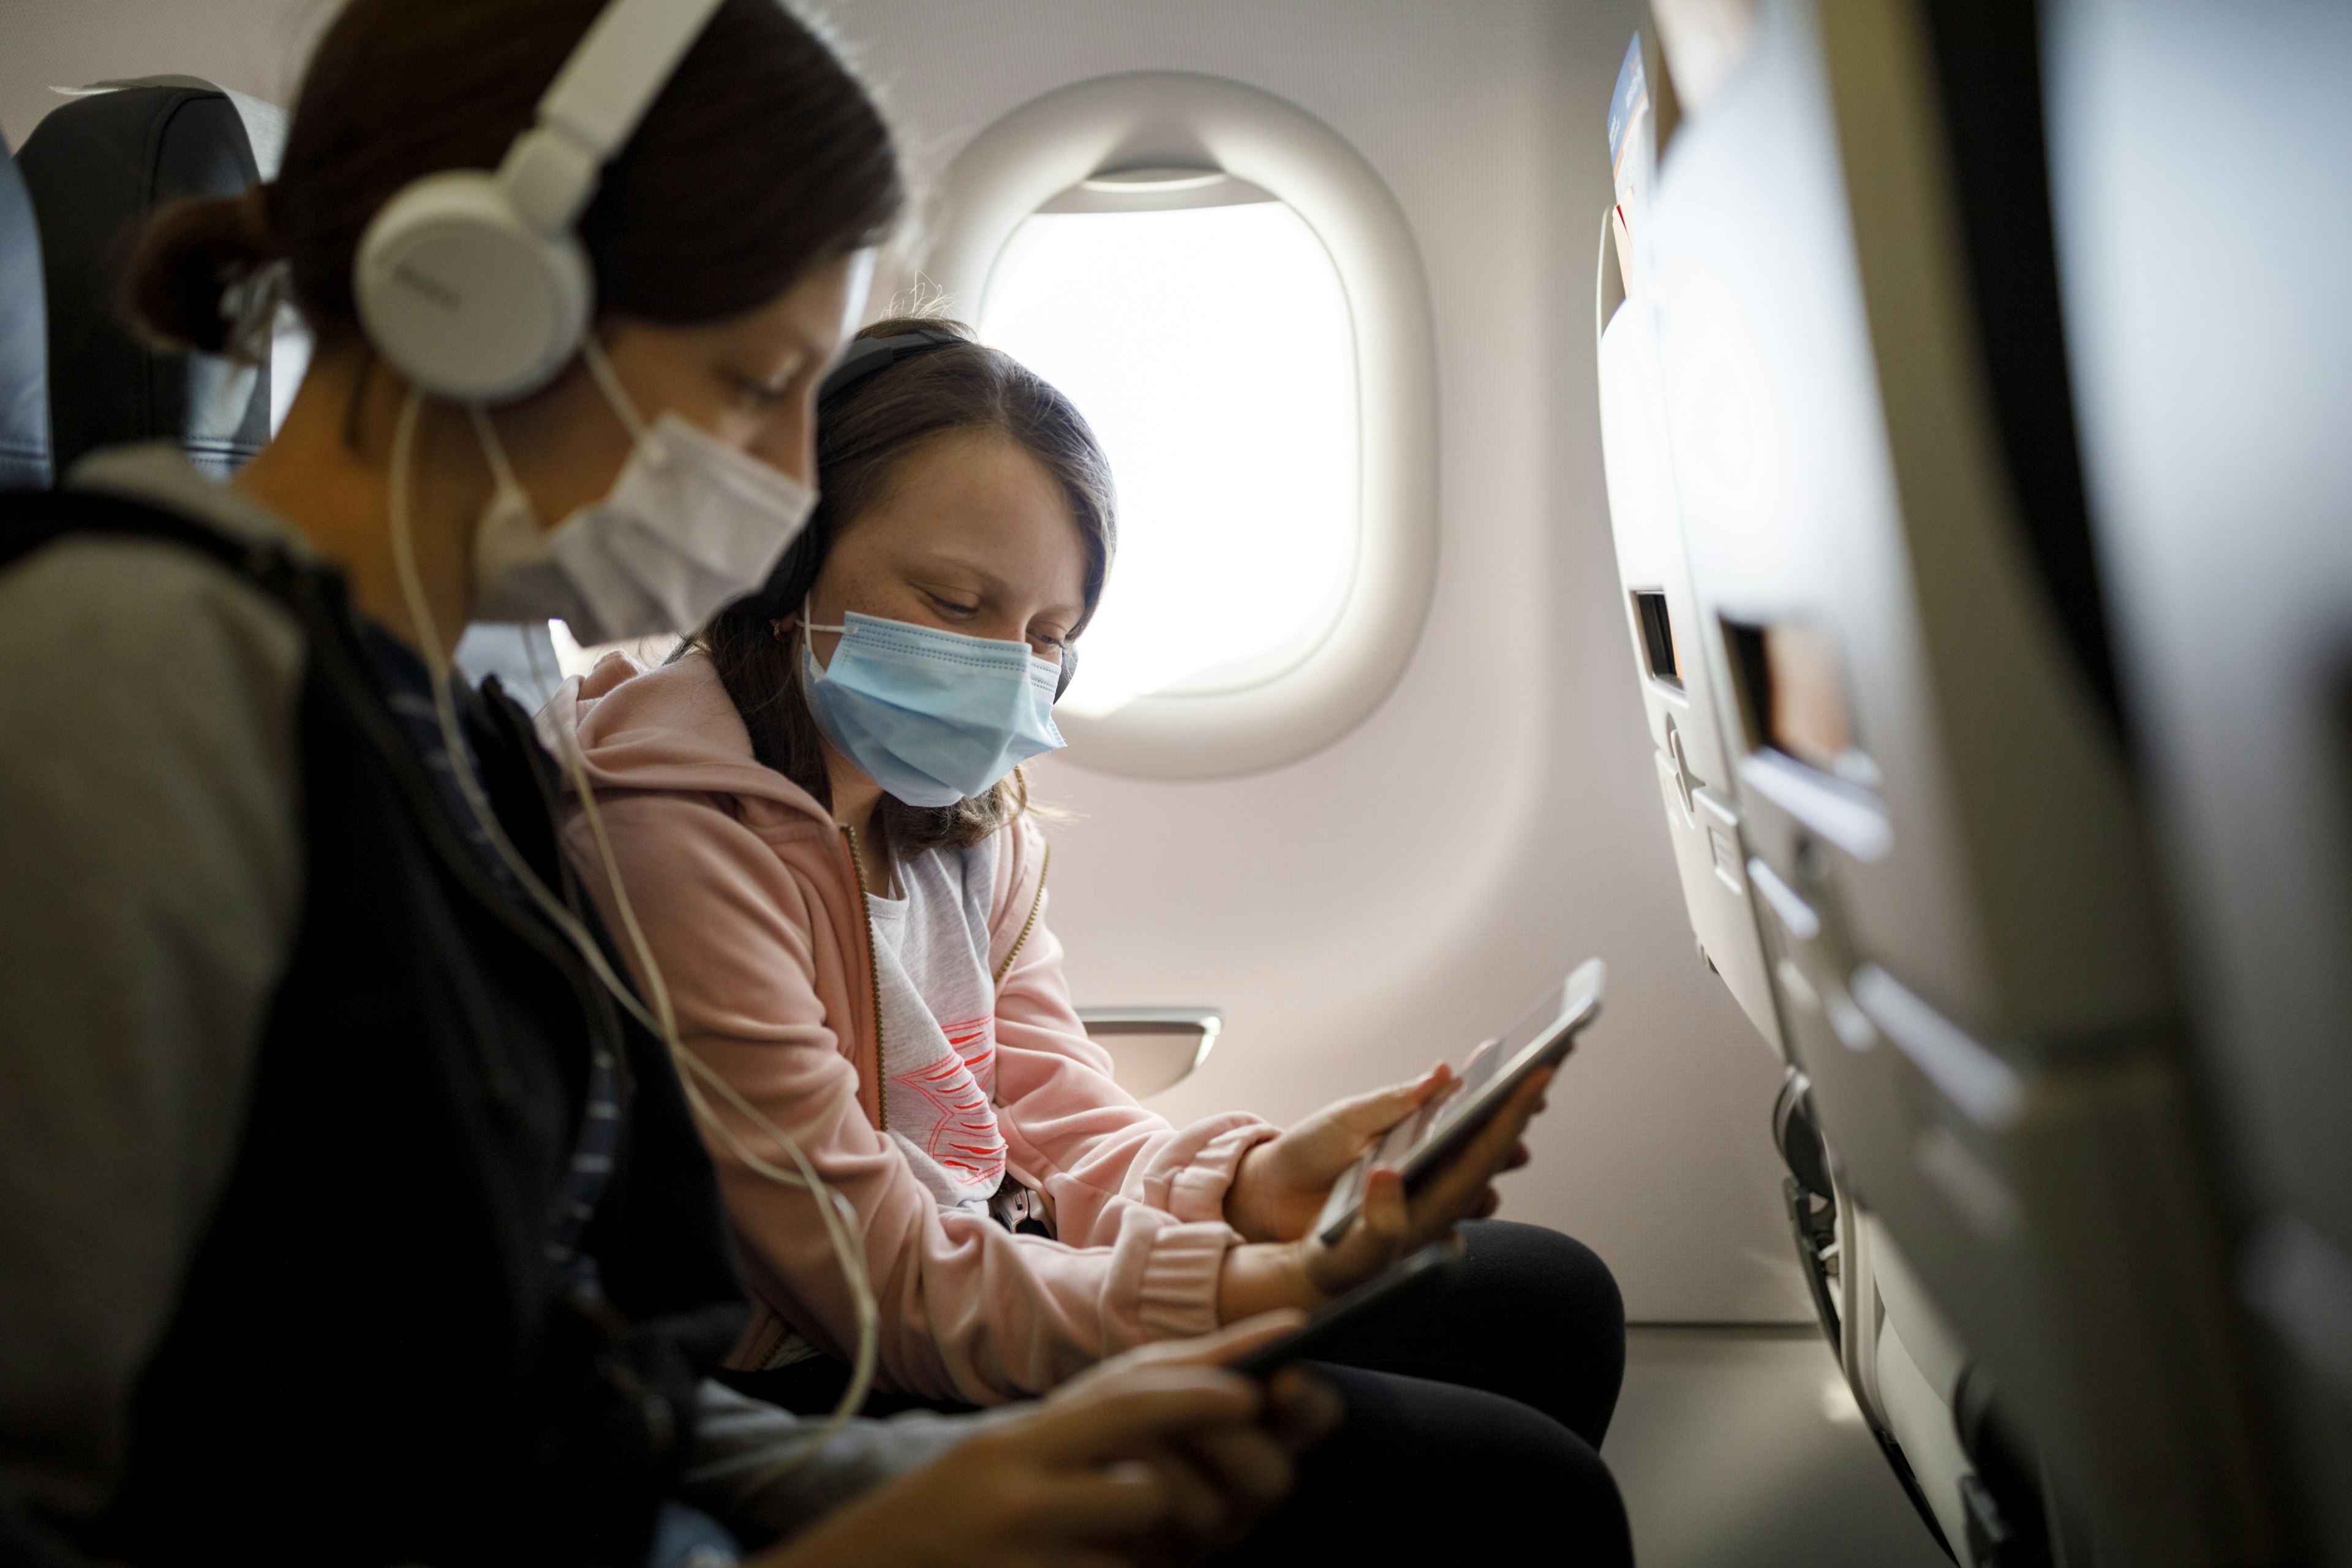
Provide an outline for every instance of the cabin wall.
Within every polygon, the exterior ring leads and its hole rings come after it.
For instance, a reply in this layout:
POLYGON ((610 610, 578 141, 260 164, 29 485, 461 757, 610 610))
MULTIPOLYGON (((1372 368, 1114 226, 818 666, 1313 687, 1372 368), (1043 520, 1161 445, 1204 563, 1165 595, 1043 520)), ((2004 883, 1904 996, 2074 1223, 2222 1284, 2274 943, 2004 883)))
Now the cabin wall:
POLYGON ((290 108, 293 87, 318 32, 341 6, 338 0, 7 0, 0 5, 0 122, 11 148, 20 147, 39 120, 65 99, 53 90, 100 80, 163 74, 193 75, 290 108))
MULTIPOLYGON (((1811 1318, 1787 1241, 1767 1122, 1780 1067, 1697 958, 1678 893, 1617 592, 1594 412, 1591 279, 1599 216, 1609 196, 1603 129, 1611 87, 1639 8, 1629 0, 839 0, 835 24, 887 96, 920 174, 937 175, 970 135, 1033 96, 1090 75, 1137 68, 1195 69, 1234 78, 1294 100, 1351 141, 1392 188, 1416 233, 1433 291, 1440 357, 1442 557, 1431 619, 1398 689, 1361 727, 1317 756, 1250 779, 1161 784, 1110 776, 1057 758, 1037 766, 1040 791, 1072 815, 1056 831, 1053 917, 1081 1004, 1211 1004, 1225 1009, 1229 1028, 1209 1065, 1163 1100, 1178 1119, 1239 1105, 1286 1121, 1341 1093, 1408 1075, 1504 1028, 1569 966, 1596 952, 1612 965, 1608 1013, 1568 1067, 1533 1137, 1535 1164, 1506 1180, 1506 1213, 1576 1233, 1611 1262, 1636 1321, 1765 1321, 1811 1318)), ((289 103, 302 56, 332 0, 13 0, 0 15, 0 124, 18 145, 64 84, 178 70, 289 103)))

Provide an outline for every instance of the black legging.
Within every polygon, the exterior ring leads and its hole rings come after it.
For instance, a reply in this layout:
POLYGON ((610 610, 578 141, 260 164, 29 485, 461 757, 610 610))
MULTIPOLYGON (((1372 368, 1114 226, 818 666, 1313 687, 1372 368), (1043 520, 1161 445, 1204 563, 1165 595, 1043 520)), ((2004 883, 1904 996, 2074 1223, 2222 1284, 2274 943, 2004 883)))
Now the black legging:
MULTIPOLYGON (((1241 1546, 1215 1560, 1231 1565, 1294 1564, 1353 1553, 1355 1562, 1374 1563, 1427 1553, 1449 1562, 1507 1548, 1516 1560, 1630 1568, 1633 1546, 1618 1491, 1598 1453, 1622 1384, 1624 1354, 1623 1306, 1612 1276, 1591 1250, 1557 1232, 1504 1220, 1464 1224, 1465 1254, 1400 1298, 1366 1313, 1317 1370, 1346 1400, 1346 1422, 1301 1461, 1298 1489, 1241 1546)), ((829 1412, 845 1386, 847 1367, 826 1358, 765 1373, 730 1375, 746 1393, 804 1413, 829 1412)), ((915 1408, 961 1410, 971 1406, 905 1395, 874 1394, 865 1408, 873 1416, 915 1408)))
POLYGON ((1622 1385, 1625 1349, 1622 1297, 1606 1266, 1585 1246, 1557 1232, 1503 1220, 1464 1224, 1465 1254, 1399 1300, 1367 1314, 1316 1369, 1347 1401, 1347 1421, 1301 1461, 1298 1489, 1223 1564, 1291 1564, 1352 1553, 1354 1562, 1490 1560, 1507 1551, 1514 1561, 1631 1568, 1631 1536, 1615 1485, 1598 1452, 1622 1385))

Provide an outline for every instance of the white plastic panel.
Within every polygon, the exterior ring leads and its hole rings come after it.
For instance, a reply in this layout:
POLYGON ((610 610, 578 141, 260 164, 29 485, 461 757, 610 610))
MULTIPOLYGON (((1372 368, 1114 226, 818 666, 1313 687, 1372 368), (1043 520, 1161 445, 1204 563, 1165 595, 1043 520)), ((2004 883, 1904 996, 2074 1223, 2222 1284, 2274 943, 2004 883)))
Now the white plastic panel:
POLYGON ((1601 333, 1599 378, 1601 424, 1613 538, 1637 683, 1647 714, 1665 817, 1686 907, 1700 949, 1767 1043, 1785 1056, 1748 878, 1724 726, 1738 721, 1710 669, 1675 502, 1654 303, 1638 293, 1623 300, 1601 333), (1643 625, 1643 616, 1664 610, 1666 625, 1643 625), (1671 668, 1653 668, 1661 654, 1671 658, 1671 668))

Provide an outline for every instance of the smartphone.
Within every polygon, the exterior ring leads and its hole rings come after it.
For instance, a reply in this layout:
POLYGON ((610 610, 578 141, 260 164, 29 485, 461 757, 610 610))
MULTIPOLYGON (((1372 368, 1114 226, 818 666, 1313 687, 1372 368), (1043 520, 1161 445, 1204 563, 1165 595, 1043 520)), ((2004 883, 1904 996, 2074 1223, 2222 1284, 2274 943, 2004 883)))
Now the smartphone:
POLYGON ((1505 1037, 1485 1044, 1465 1061, 1454 1081, 1392 1131, 1337 1182, 1314 1229, 1326 1244, 1336 1244, 1356 1222, 1370 1173, 1382 1166, 1397 1169, 1410 1192, 1478 1131, 1530 1073, 1562 1060, 1573 1047, 1577 1034, 1600 1014, 1606 973, 1601 960, 1593 959, 1578 967, 1505 1037))
POLYGON ((1458 1241, 1449 1238, 1426 1245, 1324 1306, 1298 1329, 1226 1364, 1230 1370, 1262 1380, 1297 1360, 1313 1359, 1337 1337, 1338 1331, 1378 1304, 1396 1300, 1427 1275, 1458 1255, 1458 1241))

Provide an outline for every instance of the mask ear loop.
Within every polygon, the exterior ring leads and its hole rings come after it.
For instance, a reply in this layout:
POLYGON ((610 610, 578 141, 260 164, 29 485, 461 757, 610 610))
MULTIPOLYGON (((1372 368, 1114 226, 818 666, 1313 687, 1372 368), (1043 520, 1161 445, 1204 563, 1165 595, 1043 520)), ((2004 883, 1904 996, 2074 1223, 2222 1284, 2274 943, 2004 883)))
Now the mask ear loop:
MULTIPOLYGON (((472 769, 450 696, 450 667, 415 563, 410 522, 409 483, 422 393, 409 389, 395 424, 389 483, 390 531, 396 574, 431 675, 436 715, 458 789, 489 843, 533 901, 578 952, 596 979, 622 1007, 665 1043, 694 1115, 735 1157, 771 1183, 811 1194, 848 1284, 859 1334, 851 1380, 834 1413, 811 1438, 771 1467, 761 1484, 782 1477, 814 1457, 861 1408, 872 1384, 878 1351, 878 1310, 857 1241, 855 1207, 824 1181, 797 1140, 777 1126, 680 1040, 666 981, 637 921, 603 824, 576 738, 565 734, 561 761, 581 802, 620 914, 654 1004, 652 1012, 614 972, 596 941, 570 908, 549 889, 511 845, 472 769), (795 1170, 786 1171, 746 1146, 709 1101, 707 1087, 788 1155, 795 1170)), ((478 429, 488 418, 477 408, 478 429)))
MULTIPOLYGON (((468 403, 466 407, 476 432, 478 443, 492 471, 495 490, 500 498, 520 497, 528 509, 529 498, 514 474, 493 423, 485 407, 480 403, 468 403)), ((401 523, 402 532, 405 534, 405 517, 404 509, 401 523)), ((395 479, 395 485, 404 484, 403 480, 395 479)), ((412 616, 416 612, 412 605, 412 616)))
POLYGON ((647 445, 648 428, 599 345, 592 335, 583 339, 582 346, 583 360, 616 417, 634 441, 642 447, 647 445))
POLYGON ((813 595, 804 596, 800 616, 805 642, 805 634, 818 632, 847 636, 846 619, 842 624, 829 626, 814 623, 811 605, 813 595))

